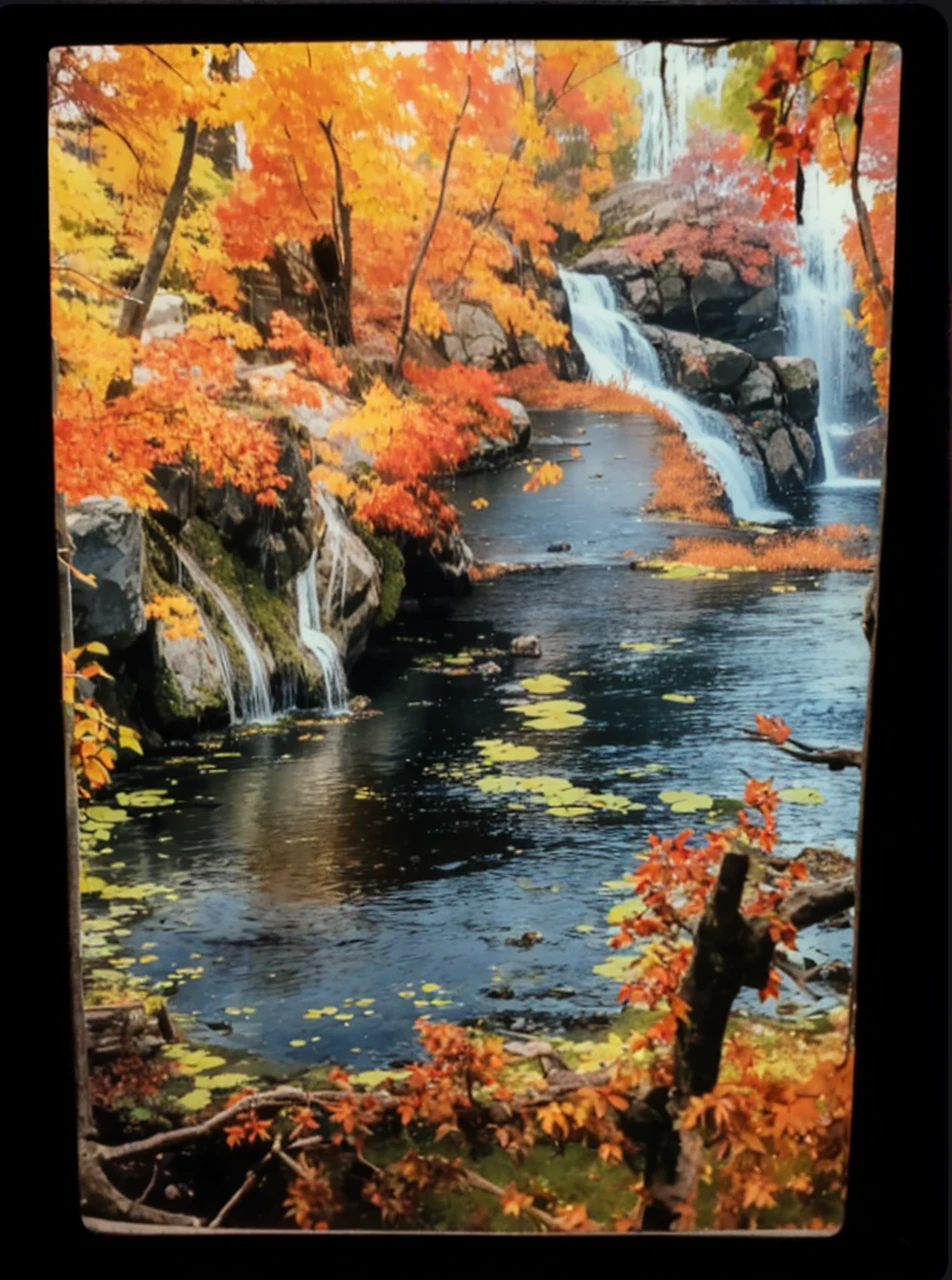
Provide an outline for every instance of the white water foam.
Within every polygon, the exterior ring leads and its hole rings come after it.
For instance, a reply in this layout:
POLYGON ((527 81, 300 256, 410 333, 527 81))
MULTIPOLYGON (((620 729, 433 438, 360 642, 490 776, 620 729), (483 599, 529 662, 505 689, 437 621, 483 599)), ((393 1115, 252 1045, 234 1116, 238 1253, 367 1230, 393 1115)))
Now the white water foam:
POLYGON ((307 567, 296 579, 300 641, 316 658, 322 672, 325 694, 325 712, 330 715, 344 715, 348 710, 348 692, 346 676, 341 656, 331 637, 322 630, 320 608, 318 599, 316 570, 317 554, 316 548, 312 553, 307 567))
POLYGON ((774 524, 789 521, 788 515, 769 504, 763 471, 741 453, 729 423, 718 411, 697 404, 664 383, 660 363, 654 348, 637 326, 619 311, 611 283, 603 276, 583 274, 560 269, 559 275, 569 303, 573 333, 589 365, 595 383, 614 383, 648 398, 665 409, 677 420, 687 440, 699 450, 719 477, 736 518, 753 523, 774 524))

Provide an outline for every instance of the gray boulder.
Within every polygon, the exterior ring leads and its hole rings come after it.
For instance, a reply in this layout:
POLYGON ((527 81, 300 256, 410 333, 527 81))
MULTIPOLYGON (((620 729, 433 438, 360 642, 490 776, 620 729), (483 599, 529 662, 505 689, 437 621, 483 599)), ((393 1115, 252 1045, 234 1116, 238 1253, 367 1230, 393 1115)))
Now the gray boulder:
POLYGON ((744 284, 735 268, 727 261, 712 259, 704 262, 699 272, 692 280, 690 288, 693 305, 699 316, 708 311, 719 313, 736 308, 748 295, 749 287, 744 284))
POLYGON ((143 325, 142 342, 147 343, 153 340, 175 337, 184 332, 186 325, 188 309, 185 298, 175 293, 161 290, 156 292, 143 325))
POLYGON ((773 285, 767 285, 756 292, 735 309, 735 328, 738 337, 745 337, 776 324, 778 314, 779 298, 777 288, 773 285))
POLYGON ((501 367, 508 363, 509 347, 505 332, 497 319, 488 307, 468 302, 464 302, 447 309, 447 316, 453 331, 444 335, 443 342, 445 352, 448 359, 479 367, 501 367))
POLYGON ((574 264, 573 270, 585 274, 604 275, 619 281, 628 281, 648 276, 652 273, 650 267, 633 258, 624 247, 615 245, 596 248, 587 253, 574 264))
POLYGON ((74 547, 74 565, 81 572, 95 577, 97 585, 93 587, 71 577, 74 632, 78 644, 99 640, 115 651, 125 649, 144 633, 147 624, 142 599, 145 561, 142 519, 122 498, 89 497, 73 507, 68 514, 68 528, 74 547))
POLYGON ((770 367, 759 363, 744 379, 737 388, 736 397, 738 408, 742 413, 748 414, 759 410, 774 408, 777 389, 777 380, 770 367))
POLYGON ((816 418, 819 405, 819 383, 816 365, 812 358, 793 356, 778 356, 772 359, 772 364, 780 380, 787 409, 791 417, 800 424, 808 424, 816 418))
POLYGON ((803 467, 805 475, 809 479, 814 470, 817 454, 816 444, 810 434, 802 427, 794 425, 790 429, 790 435, 794 448, 803 467))
POLYGON ((663 311, 663 303, 657 284, 651 276, 644 276, 625 282, 624 287, 624 292, 630 305, 639 316, 647 318, 660 318, 663 311))
POLYGON ((179 730, 186 725, 228 722, 229 697, 206 617, 201 617, 201 636, 169 639, 165 622, 160 619, 155 621, 153 636, 153 655, 154 671, 153 698, 159 727, 164 730, 179 730))
POLYGON ((767 444, 764 455, 768 471, 777 488, 782 494, 801 489, 805 482, 804 472, 794 450, 790 435, 785 428, 780 428, 772 434, 767 444))

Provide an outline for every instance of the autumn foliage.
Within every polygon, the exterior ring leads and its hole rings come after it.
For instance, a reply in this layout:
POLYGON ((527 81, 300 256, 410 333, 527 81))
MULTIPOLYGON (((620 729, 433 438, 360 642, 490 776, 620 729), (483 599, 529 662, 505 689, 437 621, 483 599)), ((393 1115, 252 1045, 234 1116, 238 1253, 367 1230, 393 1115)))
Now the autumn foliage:
POLYGON ((604 412, 639 414, 650 417, 662 425, 678 431, 678 423, 665 409, 642 395, 611 384, 600 384, 585 382, 563 382, 542 362, 518 366, 504 375, 503 383, 507 392, 519 398, 528 408, 545 409, 580 409, 604 412))
POLYGON ((839 570, 870 571, 874 565, 874 556, 857 554, 844 545, 865 532, 861 527, 854 530, 841 525, 798 532, 756 537, 751 543, 713 539, 678 538, 673 541, 671 562, 716 570, 741 570, 750 569, 763 571, 800 570, 839 570))

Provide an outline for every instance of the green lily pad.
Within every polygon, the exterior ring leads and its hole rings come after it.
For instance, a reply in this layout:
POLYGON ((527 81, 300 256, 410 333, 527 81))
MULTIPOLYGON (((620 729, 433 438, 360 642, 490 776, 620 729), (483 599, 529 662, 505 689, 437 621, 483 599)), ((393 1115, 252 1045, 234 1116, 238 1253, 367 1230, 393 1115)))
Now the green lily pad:
POLYGON ((212 1099, 211 1091, 206 1088, 196 1088, 176 1099, 177 1105, 183 1110, 190 1113, 200 1111, 211 1103, 212 1099))
POLYGON ((619 924, 627 917, 637 915, 643 910, 644 904, 640 897, 633 897, 617 904, 609 911, 606 917, 607 923, 614 925, 619 924))
POLYGON ((788 803, 808 804, 812 805, 825 803, 825 797, 814 789, 802 787, 783 790, 778 793, 779 799, 788 803))

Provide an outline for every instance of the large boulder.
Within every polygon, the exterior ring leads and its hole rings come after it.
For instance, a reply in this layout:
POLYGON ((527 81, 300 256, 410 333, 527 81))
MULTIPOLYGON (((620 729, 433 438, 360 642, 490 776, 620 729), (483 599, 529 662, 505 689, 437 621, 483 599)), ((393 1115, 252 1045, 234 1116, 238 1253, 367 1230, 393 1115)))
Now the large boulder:
POLYGON ((165 732, 181 732, 187 728, 229 722, 229 695, 208 620, 201 616, 201 635, 168 639, 165 621, 155 620, 153 636, 153 666, 152 695, 158 727, 165 732))
POLYGON ((736 402, 741 413, 748 414, 776 407, 778 390, 776 377, 769 367, 763 364, 757 364, 739 385, 736 392, 736 402))
POLYGON ((650 340, 655 341, 655 335, 661 334, 675 365, 675 376, 678 384, 688 391, 721 393, 731 390, 754 368, 756 361, 747 352, 715 339, 703 338, 676 330, 667 330, 646 326, 645 331, 650 340))
POLYGON ((779 315, 779 297, 777 287, 771 284, 759 289, 734 309, 734 326, 736 335, 740 340, 775 326, 779 315))
POLYGON ((790 427, 790 434, 794 449, 802 465, 806 478, 809 480, 815 468, 817 456, 817 448, 813 438, 807 430, 800 426, 795 425, 790 427))
POLYGON ((794 356, 776 356, 771 363, 780 380, 787 409, 791 417, 800 424, 810 424, 816 417, 819 406, 819 382, 816 364, 811 358, 794 356))
POLYGON ((177 534, 197 511, 197 495, 198 467, 193 464, 183 463, 179 464, 157 464, 152 469, 152 484, 166 506, 154 513, 157 521, 173 534, 177 534))
POLYGON ((443 336, 443 345, 447 357, 451 360, 483 368, 504 368, 511 362, 509 344, 504 330, 489 307, 471 302, 463 302, 447 309, 447 317, 453 330, 443 336))
POLYGON ((737 270, 727 261, 713 259, 704 262, 699 272, 692 279, 690 285, 690 296, 700 331, 705 333, 732 328, 733 319, 738 307, 748 296, 750 289, 742 280, 737 270))
POLYGON ((68 528, 74 547, 73 563, 81 573, 95 576, 96 587, 72 577, 72 601, 74 634, 78 644, 99 640, 115 651, 127 648, 145 631, 147 623, 142 600, 145 559, 142 519, 122 498, 89 497, 68 512, 68 528))
POLYGON ((789 432, 784 427, 773 432, 767 443, 764 456, 769 474, 777 490, 782 494, 802 489, 806 478, 793 446, 789 432))
POLYGON ((185 298, 171 291, 156 291, 143 325, 142 334, 142 342, 147 343, 153 340, 172 338, 183 333, 186 327, 188 310, 185 298))
POLYGON ((603 275, 620 282, 651 276, 651 268, 636 259, 621 245, 595 248, 576 261, 572 270, 585 274, 603 275))
POLYGON ((654 277, 649 275, 624 282, 624 294, 631 308, 640 316, 647 319, 654 319, 662 317, 663 311, 663 303, 660 291, 654 277))

